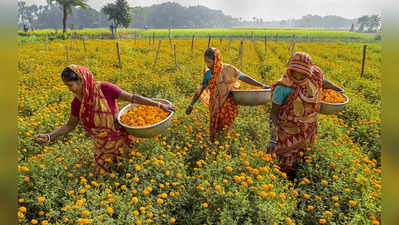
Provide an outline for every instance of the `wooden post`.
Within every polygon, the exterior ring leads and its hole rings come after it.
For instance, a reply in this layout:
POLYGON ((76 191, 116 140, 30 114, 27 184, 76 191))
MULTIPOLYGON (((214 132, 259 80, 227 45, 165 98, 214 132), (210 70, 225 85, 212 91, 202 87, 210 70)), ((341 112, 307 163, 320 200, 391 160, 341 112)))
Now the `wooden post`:
POLYGON ((208 40, 208 49, 210 47, 211 39, 211 35, 209 35, 208 40))
POLYGON ((169 30, 168 37, 169 41, 172 51, 174 49, 173 46, 171 36, 171 31, 169 27, 169 30))
POLYGON ((160 50, 162 40, 159 40, 158 46, 157 50, 156 55, 153 66, 153 70, 155 70, 156 65, 158 58, 160 50))
POLYGON ((193 34, 192 39, 191 51, 193 52, 194 48, 194 40, 195 36, 193 34))
POLYGON ((240 59, 240 70, 243 70, 243 40, 241 40, 239 53, 240 59))
POLYGON ((118 55, 119 64, 119 68, 122 69, 122 64, 121 60, 120 51, 119 41, 116 42, 117 57, 118 55))
POLYGON ((153 41, 153 45, 155 45, 155 32, 153 32, 153 39, 152 37, 153 41))
POLYGON ((174 55, 175 65, 176 69, 180 69, 177 62, 177 57, 176 48, 176 44, 173 44, 174 55))
POLYGON ((363 48, 363 53, 362 64, 361 73, 361 77, 365 76, 364 75, 364 70, 366 57, 366 53, 367 45, 364 45, 363 48))
POLYGON ((151 37, 149 37, 149 49, 151 49, 151 37))
POLYGON ((134 34, 135 42, 135 46, 137 43, 137 31, 135 31, 135 36, 134 34))
POLYGON ((291 53, 290 57, 291 56, 294 54, 296 45, 295 34, 293 34, 291 46, 291 50, 290 48, 291 52, 289 53, 291 53))
POLYGON ((83 46, 85 53, 87 53, 86 44, 85 43, 85 39, 82 39, 83 46))
POLYGON ((265 34, 264 38, 264 42, 265 54, 265 58, 266 60, 267 52, 267 37, 265 34))
POLYGON ((66 61, 67 65, 71 64, 70 63, 69 54, 69 49, 67 45, 65 47, 66 61))
POLYGON ((46 51, 48 51, 48 34, 46 32, 46 51))

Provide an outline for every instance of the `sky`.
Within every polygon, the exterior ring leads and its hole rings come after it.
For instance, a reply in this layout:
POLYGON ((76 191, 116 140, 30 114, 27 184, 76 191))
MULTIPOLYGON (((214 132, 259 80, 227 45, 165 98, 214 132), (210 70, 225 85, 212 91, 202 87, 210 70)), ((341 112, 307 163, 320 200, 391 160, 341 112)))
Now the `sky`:
MULTIPOLYGON (((224 14, 233 16, 237 18, 241 17, 246 20, 250 20, 253 17, 261 18, 266 21, 288 19, 297 19, 305 15, 312 14, 316 14, 321 16, 334 15, 352 19, 357 18, 363 15, 380 14, 385 7, 394 0, 272 0, 187 0, 174 0, 173 2, 186 6, 202 5, 212 9, 222 10, 224 14)), ((128 0, 128 2, 131 7, 140 6, 149 6, 153 4, 159 4, 173 0, 128 0)), ((100 10, 105 4, 114 2, 114 0, 88 0, 88 4, 93 8, 100 10)), ((46 0, 24 0, 29 4, 46 4, 46 0)))

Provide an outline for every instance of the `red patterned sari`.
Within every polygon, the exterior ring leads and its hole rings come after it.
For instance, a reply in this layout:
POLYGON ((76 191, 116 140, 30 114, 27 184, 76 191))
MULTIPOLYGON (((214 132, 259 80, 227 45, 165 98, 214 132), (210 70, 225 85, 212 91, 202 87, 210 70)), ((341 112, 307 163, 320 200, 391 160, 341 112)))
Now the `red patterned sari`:
POLYGON ((311 62, 310 56, 307 53, 299 52, 293 55, 289 61, 286 73, 276 82, 272 86, 272 94, 276 85, 280 85, 292 88, 292 91, 288 97, 286 103, 281 106, 278 116, 277 133, 277 143, 274 151, 277 155, 279 159, 281 169, 287 173, 291 171, 293 166, 297 159, 299 151, 306 146, 311 146, 317 134, 317 117, 320 107, 320 99, 322 86, 323 72, 319 67, 311 62), (307 76, 302 80, 297 80, 292 76, 291 69, 307 76))
POLYGON ((80 78, 83 84, 83 98, 81 102, 81 106, 79 116, 86 131, 93 137, 94 145, 94 150, 95 164, 103 170, 109 172, 109 168, 106 166, 106 162, 116 161, 117 157, 122 152, 124 147, 133 145, 134 139, 128 135, 126 131, 120 126, 115 123, 115 119, 100 87, 100 82, 95 82, 91 71, 85 67, 76 65, 70 65, 69 68, 73 70, 80 78))

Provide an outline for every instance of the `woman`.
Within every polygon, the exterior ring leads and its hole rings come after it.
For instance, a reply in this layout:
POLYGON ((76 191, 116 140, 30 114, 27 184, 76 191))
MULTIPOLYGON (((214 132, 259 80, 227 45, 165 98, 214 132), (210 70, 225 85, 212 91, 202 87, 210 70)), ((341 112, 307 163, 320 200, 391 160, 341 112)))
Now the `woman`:
POLYGON ((324 79, 322 70, 316 65, 312 63, 311 58, 307 53, 301 52, 297 52, 290 57, 286 72, 280 79, 272 85, 272 105, 270 121, 271 139, 267 149, 269 153, 274 152, 278 156, 281 169, 292 179, 295 175, 295 171, 293 171, 293 166, 298 158, 298 153, 307 146, 311 146, 317 133, 317 117, 320 107, 320 99, 322 89, 332 89, 343 93, 343 89, 324 79))
POLYGON ((90 70, 82 66, 74 65, 69 65, 62 73, 62 79, 64 83, 75 96, 71 104, 71 114, 68 122, 61 127, 49 133, 43 134, 38 134, 36 137, 39 142, 48 142, 59 136, 64 135, 73 130, 77 125, 80 119, 86 131, 93 137, 95 147, 94 152, 95 162, 98 167, 103 170, 109 172, 109 168, 105 162, 115 161, 121 150, 126 146, 132 146, 134 139, 128 135, 126 131, 121 126, 116 123, 116 116, 119 110, 116 100, 122 100, 140 104, 157 106, 166 111, 175 111, 175 106, 163 104, 135 94, 131 94, 121 89, 117 86, 111 83, 105 82, 95 82, 90 70))
POLYGON ((234 102, 230 91, 234 88, 237 88, 240 80, 252 85, 258 86, 265 89, 270 88, 270 87, 258 82, 255 80, 245 75, 233 66, 228 64, 223 63, 221 52, 215 48, 209 48, 205 51, 204 60, 209 70, 204 73, 204 78, 200 87, 195 94, 190 105, 186 108, 186 114, 190 114, 196 101, 200 98, 205 104, 209 106, 210 116, 210 138, 213 143, 215 136, 233 125, 234 120, 238 114, 238 105, 234 102))

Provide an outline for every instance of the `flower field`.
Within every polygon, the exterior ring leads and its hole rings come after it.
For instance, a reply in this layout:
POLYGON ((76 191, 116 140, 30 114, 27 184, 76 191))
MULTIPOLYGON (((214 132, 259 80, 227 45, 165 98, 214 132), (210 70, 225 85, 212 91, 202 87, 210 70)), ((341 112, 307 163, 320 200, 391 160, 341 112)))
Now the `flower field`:
MULTIPOLYGON (((17 70, 18 106, 17 126, 18 136, 17 216, 19 224, 262 224, 311 225, 315 224, 348 225, 380 224, 382 207, 381 143, 381 45, 377 43, 368 44, 364 77, 360 77, 363 44, 334 42, 330 43, 313 42, 296 44, 296 51, 306 51, 325 73, 325 77, 344 88, 350 100, 345 110, 337 115, 319 115, 318 135, 313 148, 301 153, 296 182, 290 182, 278 168, 276 156, 265 153, 269 138, 269 126, 268 122, 270 106, 240 107, 233 129, 220 138, 212 146, 208 141, 208 110, 200 101, 195 105, 193 113, 187 116, 185 110, 202 79, 203 54, 208 44, 208 39, 196 40, 192 49, 190 40, 175 40, 179 70, 175 68, 174 54, 169 41, 163 39, 157 65, 153 68, 158 41, 151 42, 144 40, 119 40, 122 65, 120 70, 114 40, 67 40, 51 40, 46 47, 46 42, 26 42, 18 46, 17 70), (163 98, 173 102, 177 109, 170 129, 160 136, 149 139, 138 139, 134 147, 123 154, 118 164, 114 164, 113 173, 98 176, 94 175, 92 145, 91 140, 80 124, 73 132, 50 143, 39 145, 32 140, 35 134, 50 131, 64 124, 68 119, 73 95, 61 81, 61 72, 68 63, 80 64, 88 67, 93 73, 96 80, 113 82, 126 91, 153 98, 163 98)), ((269 85, 283 74, 290 54, 289 43, 268 41, 266 53, 263 42, 244 41, 242 72, 269 85)), ((212 40, 211 45, 221 50, 224 61, 240 68, 240 41, 212 40)), ((120 108, 128 102, 119 102, 120 108)))

